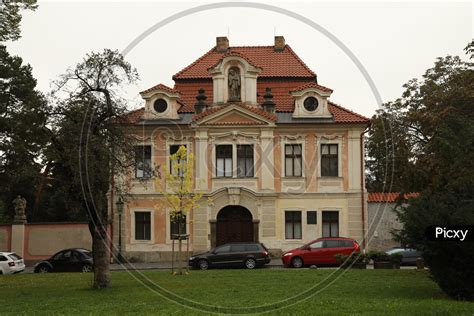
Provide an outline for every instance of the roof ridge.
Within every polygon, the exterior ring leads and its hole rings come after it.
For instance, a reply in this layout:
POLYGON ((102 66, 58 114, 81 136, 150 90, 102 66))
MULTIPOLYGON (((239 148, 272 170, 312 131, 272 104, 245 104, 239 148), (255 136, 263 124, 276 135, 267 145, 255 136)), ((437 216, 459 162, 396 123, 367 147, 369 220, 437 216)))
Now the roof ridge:
POLYGON ((285 48, 288 48, 289 52, 305 67, 308 71, 316 77, 316 73, 313 72, 299 56, 294 51, 289 44, 285 44, 285 48))
POLYGON ((370 121, 370 119, 360 114, 346 108, 329 100, 328 99, 328 103, 336 107, 337 107, 342 110, 346 111, 363 119, 370 121))
POLYGON ((172 79, 175 80, 175 78, 193 66, 199 62, 207 56, 211 54, 215 49, 216 47, 214 46, 207 52, 190 64, 172 76, 172 79))

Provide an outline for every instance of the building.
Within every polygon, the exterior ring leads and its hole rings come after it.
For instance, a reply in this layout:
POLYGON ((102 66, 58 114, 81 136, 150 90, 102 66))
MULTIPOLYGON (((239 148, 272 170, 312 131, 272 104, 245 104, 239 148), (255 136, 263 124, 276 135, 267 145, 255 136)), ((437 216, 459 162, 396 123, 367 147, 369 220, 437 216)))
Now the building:
POLYGON ((406 203, 408 199, 417 198, 420 194, 417 192, 404 193, 402 197, 400 192, 370 192, 368 195, 368 227, 369 225, 367 244, 370 249, 376 251, 384 251, 390 248, 400 246, 399 242, 395 241, 392 233, 403 228, 403 225, 398 221, 395 209, 397 206, 397 202, 402 202, 402 205, 406 203))
MULTIPOLYGON (((328 100, 333 90, 318 83, 317 76, 296 54, 281 36, 276 36, 273 46, 230 47, 227 37, 218 37, 213 48, 173 76, 175 84, 173 88, 159 84, 140 93, 145 102, 144 107, 128 114, 129 130, 140 138, 137 150, 140 162, 132 173, 131 184, 121 224, 122 252, 126 257, 150 261, 169 259, 172 233, 176 228, 165 205, 157 207, 161 198, 156 185, 166 185, 163 180, 155 181, 146 167, 169 168, 169 157, 182 144, 195 155, 196 189, 204 194, 200 207, 188 214, 186 230, 190 235, 190 247, 195 253, 231 241, 259 240, 276 254, 322 236, 347 236, 361 241, 367 233, 366 198, 364 184, 363 146, 362 137, 371 120, 328 100)), ((114 232, 118 230, 118 216, 115 214, 114 232)), ((119 234, 115 233, 113 241, 117 244, 119 234)))

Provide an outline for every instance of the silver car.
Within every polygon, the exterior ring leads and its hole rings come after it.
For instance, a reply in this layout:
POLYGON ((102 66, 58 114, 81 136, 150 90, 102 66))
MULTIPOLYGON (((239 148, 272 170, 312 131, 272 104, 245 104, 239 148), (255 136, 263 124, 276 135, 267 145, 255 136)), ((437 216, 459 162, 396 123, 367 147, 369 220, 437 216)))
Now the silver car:
POLYGON ((0 252, 0 274, 12 274, 19 273, 25 270, 25 266, 24 261, 21 257, 16 254, 12 252, 0 252))

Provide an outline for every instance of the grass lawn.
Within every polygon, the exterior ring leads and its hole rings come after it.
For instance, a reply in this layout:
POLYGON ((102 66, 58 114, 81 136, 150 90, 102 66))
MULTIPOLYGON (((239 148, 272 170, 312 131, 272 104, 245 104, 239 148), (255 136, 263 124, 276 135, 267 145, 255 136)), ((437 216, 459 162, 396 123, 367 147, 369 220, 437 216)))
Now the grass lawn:
POLYGON ((170 315, 208 314, 212 311, 221 312, 251 312, 260 313, 268 310, 270 314, 289 315, 311 315, 370 314, 375 315, 390 314, 394 315, 431 314, 474 315, 474 303, 453 301, 446 297, 434 282, 430 280, 427 273, 413 270, 350 270, 342 274, 339 270, 287 269, 258 269, 256 270, 224 270, 192 271, 186 276, 171 276, 167 271, 125 272, 112 272, 112 288, 100 291, 90 289, 92 274, 74 273, 52 274, 24 274, 0 277, 0 313, 45 314, 58 313, 105 314, 138 313, 170 315), (182 306, 183 303, 206 308, 207 312, 202 312, 182 306), (262 305, 268 306, 249 310, 240 310, 239 307, 254 307, 262 305), (176 299, 179 303, 170 300, 175 294, 181 297, 176 299), (291 306, 297 299, 303 300, 291 306), (276 310, 272 308, 285 307, 276 310))

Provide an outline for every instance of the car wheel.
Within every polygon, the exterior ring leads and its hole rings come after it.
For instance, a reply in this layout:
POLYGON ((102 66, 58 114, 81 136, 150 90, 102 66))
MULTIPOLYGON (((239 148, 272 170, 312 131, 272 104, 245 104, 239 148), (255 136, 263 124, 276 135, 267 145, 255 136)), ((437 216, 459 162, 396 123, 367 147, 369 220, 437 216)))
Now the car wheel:
POLYGON ((299 257, 294 257, 291 262, 292 267, 296 268, 300 268, 303 267, 303 260, 299 257))
POLYGON ((37 268, 35 272, 40 273, 47 273, 51 272, 51 268, 49 266, 42 264, 44 265, 41 265, 37 268))
POLYGON ((248 269, 254 269, 256 266, 256 260, 252 258, 247 258, 249 259, 246 259, 245 263, 245 267, 248 269))
POLYGON ((207 270, 209 267, 208 261, 204 259, 202 259, 198 261, 198 267, 202 270, 207 270))
POLYGON ((85 273, 93 271, 92 270, 92 266, 88 264, 84 264, 81 269, 81 271, 85 273))

